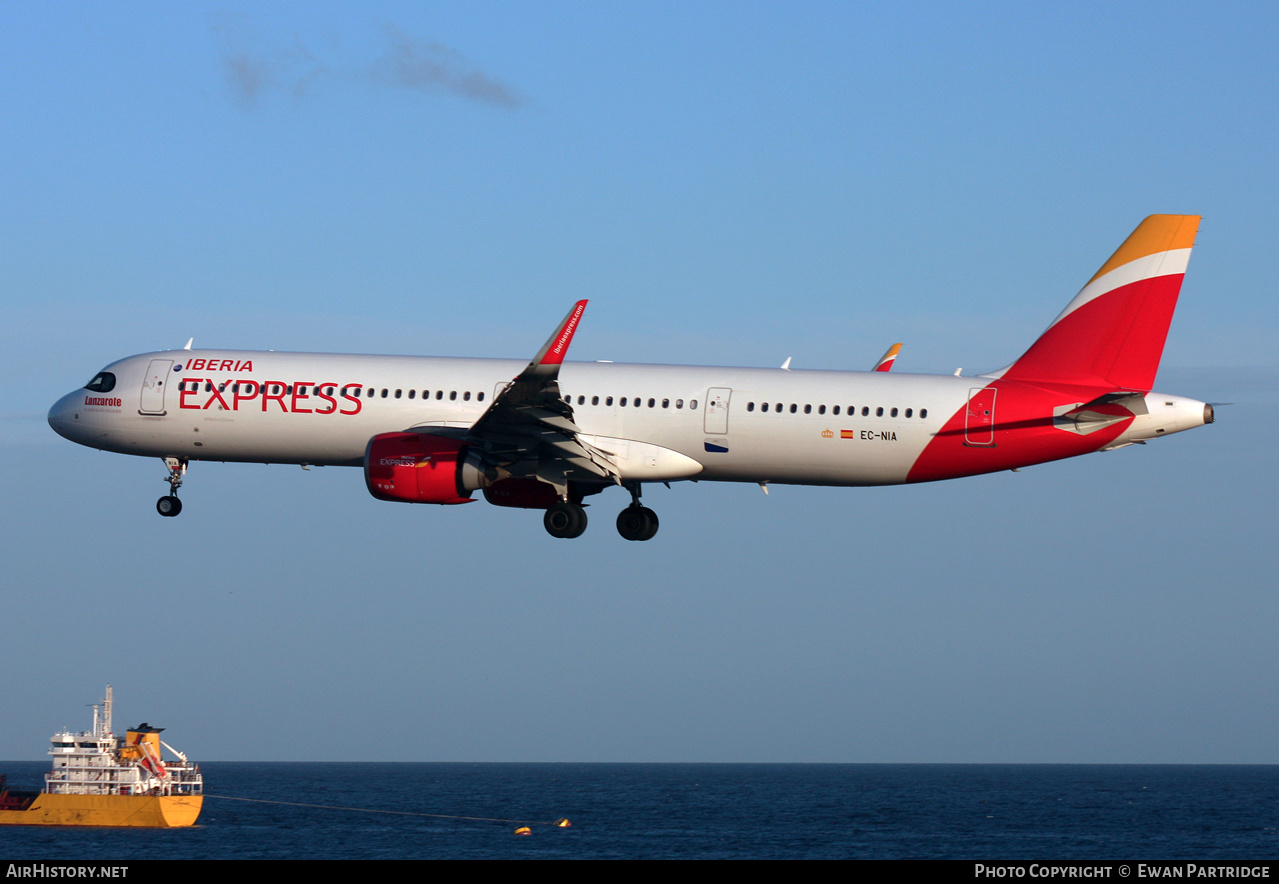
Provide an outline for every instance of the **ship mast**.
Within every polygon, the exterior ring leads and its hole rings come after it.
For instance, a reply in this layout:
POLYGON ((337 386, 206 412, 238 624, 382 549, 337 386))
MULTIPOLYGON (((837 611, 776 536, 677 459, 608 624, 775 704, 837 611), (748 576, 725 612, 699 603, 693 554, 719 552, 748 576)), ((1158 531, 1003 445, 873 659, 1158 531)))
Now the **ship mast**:
POLYGON ((109 736, 112 732, 112 715, 113 689, 111 685, 107 683, 106 690, 106 695, 103 704, 103 710, 102 733, 97 736, 109 736))

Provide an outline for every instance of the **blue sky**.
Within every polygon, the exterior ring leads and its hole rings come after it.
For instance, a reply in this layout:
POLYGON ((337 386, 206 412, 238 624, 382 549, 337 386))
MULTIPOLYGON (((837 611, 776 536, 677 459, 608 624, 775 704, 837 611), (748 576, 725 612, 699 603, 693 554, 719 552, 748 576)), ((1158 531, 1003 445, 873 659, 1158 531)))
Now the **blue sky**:
POLYGON ((331 4, 62 4, 0 7, 0 157, 0 359, 11 382, 0 417, 0 539, 8 663, 0 673, 0 758, 38 758, 53 727, 87 725, 87 704, 114 682, 120 716, 166 725, 174 743, 202 759, 352 760, 1275 762, 1274 535, 1279 383, 1272 261, 1276 222, 1276 11, 1253 4, 331 4), (197 464, 188 476, 181 519, 159 520, 160 463, 78 449, 44 424, 48 405, 116 357, 183 346, 530 357, 574 300, 592 299, 573 347, 579 359, 865 369, 893 340, 906 342, 896 371, 988 371, 1014 359, 1147 213, 1204 215, 1157 389, 1223 403, 1216 425, 1146 446, 1005 474, 912 488, 829 489, 679 484, 645 493, 663 528, 651 544, 623 543, 609 524, 625 495, 605 495, 583 539, 551 541, 534 512, 410 507, 373 501, 356 470, 197 464))

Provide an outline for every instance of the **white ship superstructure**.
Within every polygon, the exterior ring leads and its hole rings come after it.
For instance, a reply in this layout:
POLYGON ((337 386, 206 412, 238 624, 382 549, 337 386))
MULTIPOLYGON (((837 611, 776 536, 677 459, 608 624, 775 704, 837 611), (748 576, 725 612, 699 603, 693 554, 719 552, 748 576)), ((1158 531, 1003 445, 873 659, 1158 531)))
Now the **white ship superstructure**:
POLYGON ((123 741, 112 732, 112 687, 108 685, 102 706, 93 706, 93 730, 77 733, 66 731, 53 735, 49 753, 53 758, 52 770, 45 775, 45 791, 50 794, 107 795, 197 795, 202 793, 202 777, 198 767, 190 763, 187 757, 159 739, 160 728, 153 728, 145 723, 129 730, 123 741), (169 750, 177 760, 163 761, 160 746, 169 750))

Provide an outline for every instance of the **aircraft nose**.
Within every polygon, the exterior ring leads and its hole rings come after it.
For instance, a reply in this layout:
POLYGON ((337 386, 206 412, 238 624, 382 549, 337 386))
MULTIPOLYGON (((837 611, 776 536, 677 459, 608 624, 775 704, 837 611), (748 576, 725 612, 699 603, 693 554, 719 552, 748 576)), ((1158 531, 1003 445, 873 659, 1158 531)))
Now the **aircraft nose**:
POLYGON ((79 390, 61 398, 52 406, 48 414, 48 422, 51 428, 60 435, 74 441, 76 436, 75 429, 78 416, 75 411, 79 396, 79 390))

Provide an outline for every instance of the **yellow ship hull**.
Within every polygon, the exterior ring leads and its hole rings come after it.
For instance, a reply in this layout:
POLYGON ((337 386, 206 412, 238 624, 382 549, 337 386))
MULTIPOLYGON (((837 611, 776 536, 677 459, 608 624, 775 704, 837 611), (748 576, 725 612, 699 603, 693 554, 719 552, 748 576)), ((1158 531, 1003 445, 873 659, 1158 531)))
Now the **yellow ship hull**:
POLYGON ((163 828, 193 826, 202 808, 203 795, 148 796, 53 794, 41 793, 27 810, 0 810, 0 825, 102 826, 163 828))

